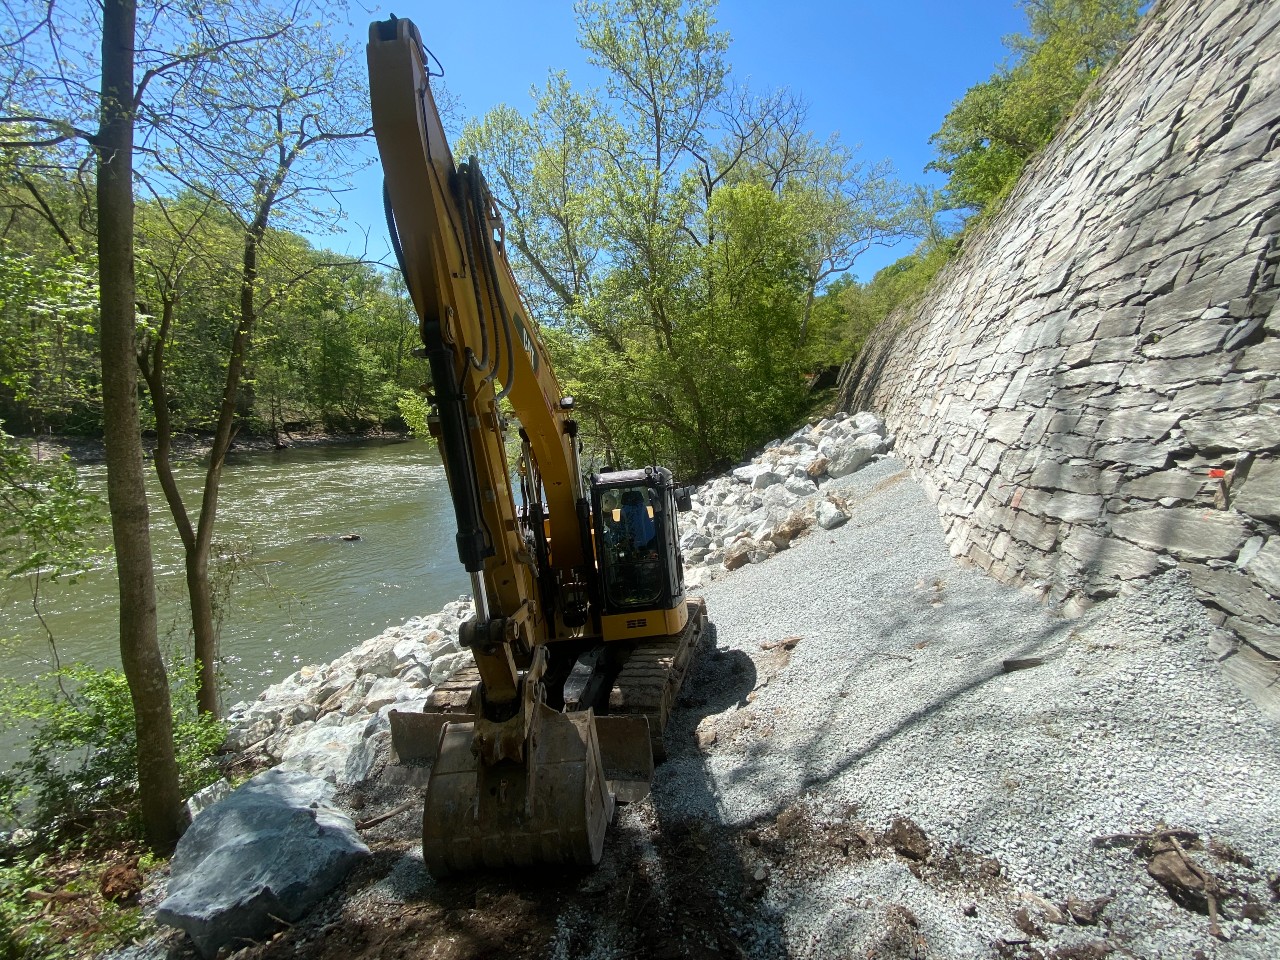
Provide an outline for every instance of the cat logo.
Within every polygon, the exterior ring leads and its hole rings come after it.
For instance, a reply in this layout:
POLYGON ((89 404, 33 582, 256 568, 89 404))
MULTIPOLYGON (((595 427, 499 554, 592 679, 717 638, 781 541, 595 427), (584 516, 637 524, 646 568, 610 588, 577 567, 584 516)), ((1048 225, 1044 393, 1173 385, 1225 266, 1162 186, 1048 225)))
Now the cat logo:
POLYGON ((647 626, 647 618, 640 618, 636 619, 631 619, 626 621, 626 629, 639 629, 647 626))
POLYGON ((512 314, 516 325, 521 345, 528 356, 533 370, 537 372, 539 365, 539 353, 535 348, 533 339, 523 319, 518 312, 512 314))

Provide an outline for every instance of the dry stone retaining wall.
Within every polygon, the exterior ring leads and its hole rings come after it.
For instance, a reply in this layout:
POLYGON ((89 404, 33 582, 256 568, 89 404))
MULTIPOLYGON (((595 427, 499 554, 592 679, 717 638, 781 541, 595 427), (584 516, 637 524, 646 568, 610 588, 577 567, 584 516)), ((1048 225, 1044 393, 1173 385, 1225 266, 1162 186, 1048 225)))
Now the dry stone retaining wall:
POLYGON ((1280 256, 1280 4, 1270 0, 1163 0, 1148 16, 1139 34, 1065 129, 1029 169, 998 215, 966 242, 966 248, 916 307, 889 318, 860 357, 841 373, 842 407, 881 413, 942 514, 952 551, 1001 579, 1035 584, 1075 611, 1175 565, 1188 571, 1200 596, 1257 654, 1280 659, 1280 316, 1276 269, 1280 256))

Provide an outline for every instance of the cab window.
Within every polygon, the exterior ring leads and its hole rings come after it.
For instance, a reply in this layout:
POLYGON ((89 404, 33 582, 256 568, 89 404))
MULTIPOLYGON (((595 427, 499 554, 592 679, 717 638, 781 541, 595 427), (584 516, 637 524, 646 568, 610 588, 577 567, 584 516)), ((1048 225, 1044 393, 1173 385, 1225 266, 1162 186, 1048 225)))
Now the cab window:
POLYGON ((606 592, 611 603, 620 606, 650 606, 658 602, 662 589, 661 539, 658 528, 662 520, 655 491, 644 485, 606 490, 601 498, 603 544, 600 551, 606 592))

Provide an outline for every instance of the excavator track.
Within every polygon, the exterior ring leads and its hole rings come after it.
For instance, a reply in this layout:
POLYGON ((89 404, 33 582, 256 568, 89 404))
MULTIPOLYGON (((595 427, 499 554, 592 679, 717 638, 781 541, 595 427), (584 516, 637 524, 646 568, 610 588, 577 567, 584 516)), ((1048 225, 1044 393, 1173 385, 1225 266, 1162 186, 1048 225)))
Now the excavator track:
MULTIPOLYGON (((597 717, 644 717, 648 724, 653 761, 661 761, 665 756, 663 734, 690 663, 707 630, 705 601, 699 598, 687 601, 689 609, 688 623, 680 634, 637 641, 627 656, 609 694, 607 711, 597 717)), ((478 669, 471 667, 459 671, 447 680, 436 685, 420 712, 404 713, 395 711, 392 717, 393 744, 399 761, 434 759, 439 731, 444 722, 470 720, 467 711, 472 692, 481 679, 478 669)))
POLYGON ((436 685, 429 696, 423 708, 424 712, 453 713, 465 713, 473 689, 480 680, 479 669, 473 666, 456 672, 448 679, 436 685))
POLYGON ((656 762, 665 758, 663 736, 669 717, 694 654, 706 633, 707 624, 705 602, 699 598, 688 601, 689 617, 684 630, 678 635, 637 641, 624 663, 610 692, 608 704, 608 715, 643 715, 648 721, 653 758, 656 762))

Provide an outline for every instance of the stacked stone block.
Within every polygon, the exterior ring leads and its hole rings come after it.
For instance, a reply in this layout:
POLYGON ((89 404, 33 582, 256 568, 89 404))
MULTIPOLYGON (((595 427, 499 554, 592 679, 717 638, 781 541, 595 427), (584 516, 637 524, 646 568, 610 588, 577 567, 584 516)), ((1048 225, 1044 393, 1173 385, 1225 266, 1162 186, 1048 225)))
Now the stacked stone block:
POLYGON ((1280 293, 1280 4, 1266 0, 1163 0, 1149 13, 1135 41, 1097 83, 1063 131, 1028 170, 997 216, 967 239, 963 250, 920 303, 887 319, 863 353, 841 373, 842 408, 877 410, 897 436, 897 450, 915 469, 938 506, 953 552, 1001 579, 1035 585, 1074 612, 1170 567, 1184 568, 1218 619, 1266 659, 1280 660, 1280 293))

